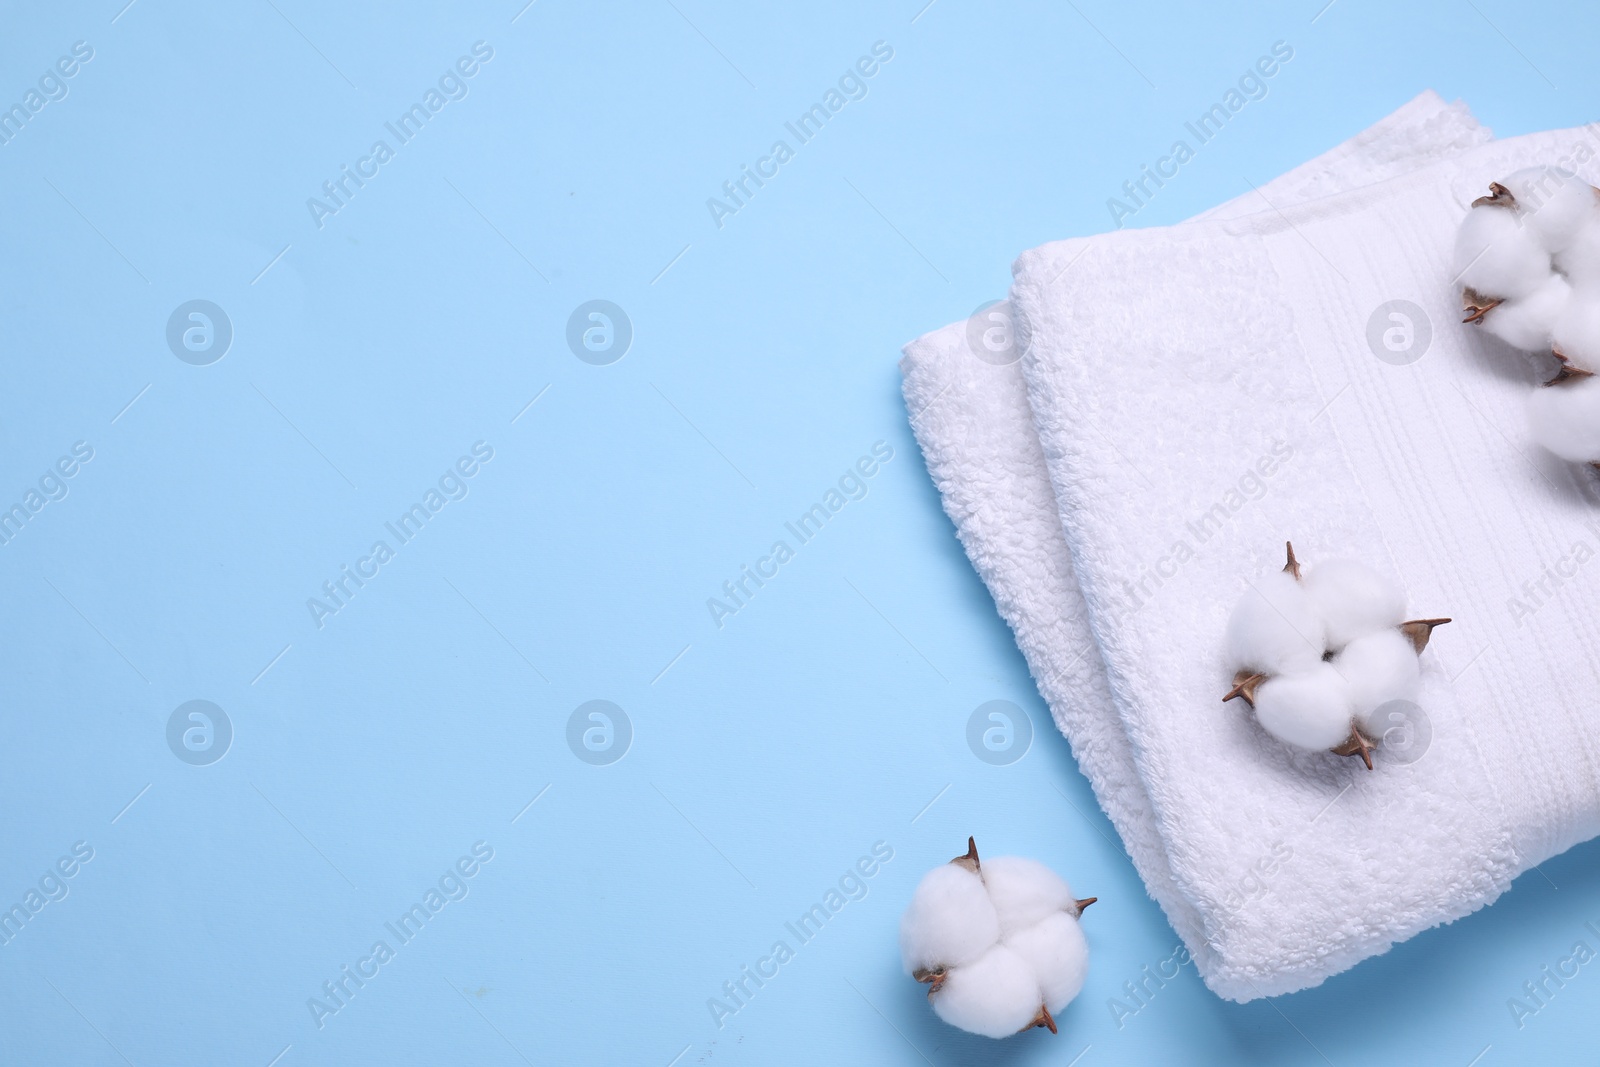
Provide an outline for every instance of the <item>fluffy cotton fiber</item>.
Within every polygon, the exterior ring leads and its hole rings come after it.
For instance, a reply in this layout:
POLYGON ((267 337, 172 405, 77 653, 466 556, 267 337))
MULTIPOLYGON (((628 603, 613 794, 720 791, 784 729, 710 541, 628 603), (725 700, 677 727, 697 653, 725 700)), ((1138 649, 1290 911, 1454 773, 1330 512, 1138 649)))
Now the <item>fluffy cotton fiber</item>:
MULTIPOLYGON (((1305 574, 1303 588, 1314 611, 1323 620, 1327 649, 1342 649, 1358 636, 1380 630, 1399 626, 1404 619, 1404 597, 1396 584, 1367 565, 1356 560, 1334 559, 1323 562, 1305 574)), ((1289 578, 1287 572, 1278 577, 1289 578)))
MULTIPOLYGON (((1569 299, 1561 305, 1555 318, 1551 333, 1551 345, 1567 359, 1582 369, 1592 372, 1600 368, 1600 299, 1569 299)), ((1596 296, 1600 296, 1600 287, 1598 287, 1596 296)))
POLYGON ((993 1038, 1007 1037, 1030 1027, 1042 1001, 1042 994, 1030 962, 1004 944, 995 944, 974 963, 951 969, 943 985, 931 998, 935 1012, 946 1022, 961 1029, 993 1038))
POLYGON ((1000 939, 1000 928, 996 910, 978 873, 950 862, 931 871, 922 880, 901 922, 901 945, 904 964, 908 972, 968 964, 975 961, 1000 939))
POLYGON ((1553 167, 1535 166, 1513 173, 1502 183, 1512 196, 1517 218, 1541 249, 1552 254, 1561 254, 1590 235, 1585 232, 1596 216, 1596 200, 1593 189, 1569 174, 1553 167))
POLYGON ((1414 701, 1419 694, 1421 678, 1418 656, 1410 641, 1395 627, 1375 631, 1352 640, 1330 663, 1331 668, 1348 684, 1353 713, 1367 734, 1374 739, 1381 737, 1384 730, 1373 725, 1375 711, 1386 703, 1396 700, 1414 701))
POLYGON ((1089 952, 1077 918, 1093 899, 1076 900, 1066 882, 1040 862, 1018 857, 1002 857, 979 862, 975 844, 969 839, 969 853, 929 872, 920 883, 901 921, 900 942, 905 971, 930 985, 929 998, 938 1017, 963 1030, 999 1039, 1039 1025, 1055 1030, 1053 1015, 1063 1010, 1084 986, 1089 952))
POLYGON ((1587 377, 1557 385, 1533 390, 1527 405, 1529 427, 1538 443, 1556 455, 1571 462, 1590 462, 1600 456, 1600 378, 1587 377))
POLYGON ((1462 284, 1475 292, 1501 299, 1512 300, 1533 292, 1552 272, 1551 253, 1542 247, 1529 231, 1525 230, 1514 212, 1487 206, 1469 213, 1458 235, 1455 256, 1455 268, 1462 284))
POLYGON ((1266 731, 1286 743, 1305 749, 1328 751, 1349 739, 1354 713, 1352 696, 1345 678, 1330 664, 1320 662, 1303 671, 1271 677, 1258 689, 1254 708, 1258 720, 1266 731))
POLYGON ((1572 286, 1564 275, 1551 274, 1535 289, 1520 299, 1508 300, 1492 311, 1492 332, 1516 348, 1528 351, 1538 351, 1552 347, 1561 316, 1569 308, 1572 286))
POLYGON ((1226 638, 1230 664, 1234 669, 1271 674, 1284 674, 1308 668, 1318 662, 1324 649, 1325 637, 1324 617, 1316 608, 1304 587, 1287 572, 1271 574, 1253 584, 1240 601, 1229 620, 1226 638))

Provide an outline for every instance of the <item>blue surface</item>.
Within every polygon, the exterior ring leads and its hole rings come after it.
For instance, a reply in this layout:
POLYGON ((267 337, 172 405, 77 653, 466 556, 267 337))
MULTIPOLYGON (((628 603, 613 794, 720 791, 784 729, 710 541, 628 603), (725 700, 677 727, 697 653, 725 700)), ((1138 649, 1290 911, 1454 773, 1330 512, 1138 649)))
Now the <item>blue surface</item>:
POLYGON ((1600 847, 1585 846, 1528 875, 1500 903, 1309 991, 1244 1007, 1218 1001, 1187 968, 1119 1026, 1108 1002, 1177 944, 1096 805, 938 505, 898 399, 897 347, 1003 293, 1018 250, 1110 226, 1105 202, 1279 39, 1295 53, 1256 100, 1131 222, 1168 224, 1248 189, 1355 133, 1426 87, 1466 99, 1503 136, 1594 119, 1593 8, 1315 0, 1248 12, 1112 4, 835 3, 756 6, 681 0, 418 5, 98 0, 7 6, 0 35, 0 105, 39 103, 1 145, 0 505, 28 511, 0 549, 4 679, 2 903, 39 906, 0 949, 0 1060, 7 1064, 702 1064, 1518 1063, 1591 1054, 1600 976, 1585 968, 1519 1028, 1506 1003, 1600 927, 1600 847), (970 832, 985 852, 1039 856, 1102 901, 1087 917, 1093 970, 1057 1037, 1038 1031, 997 1046, 945 1028, 897 968, 896 919, 922 870, 962 850, 970 832), (972 710, 997 698, 1022 706, 1037 729, 1029 753, 1008 767, 975 759, 964 734, 972 710), (624 308, 633 336, 623 359, 567 345, 568 316, 596 298, 624 308), (785 929, 879 842, 893 854, 809 943, 785 929), (226 354, 168 346, 168 317, 189 300, 212 301, 233 328, 226 354), (854 498, 804 545, 785 530, 877 444, 893 457, 843 485, 854 498), (783 938, 794 955, 720 1028, 706 1004, 783 938), (882 42, 839 113, 803 145, 784 130, 882 42), (778 171, 719 226, 705 203, 746 167, 778 171), (775 573, 717 626, 706 601, 765 557, 775 573), (386 129, 433 87, 439 107, 405 143, 386 129), (347 967, 370 975, 341 1006, 307 1007, 347 967), (370 176, 318 212, 306 202, 358 165, 370 176), (406 540, 386 527, 420 502, 428 519, 406 540), (407 941, 389 929, 415 903, 430 916, 407 941), (793 158, 760 163, 783 138, 793 158))

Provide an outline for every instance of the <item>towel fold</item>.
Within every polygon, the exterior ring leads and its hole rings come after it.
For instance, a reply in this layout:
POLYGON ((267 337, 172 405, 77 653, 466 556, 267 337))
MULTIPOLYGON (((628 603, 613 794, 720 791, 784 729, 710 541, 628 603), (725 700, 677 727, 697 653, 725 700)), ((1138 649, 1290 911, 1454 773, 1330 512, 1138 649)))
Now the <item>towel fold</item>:
POLYGON ((1457 328, 1446 263, 1458 215, 1489 179, 1538 158, 1570 159, 1580 134, 1553 134, 1494 145, 1466 111, 1425 94, 1359 137, 1193 224, 1048 245, 1019 259, 1012 299, 1031 344, 1020 368, 976 359, 961 323, 912 342, 902 363, 913 426, 962 543, 1015 633, 1041 691, 1143 878, 1216 992, 1239 1001, 1308 987, 1418 931, 1481 907, 1529 865, 1600 830, 1592 740, 1583 738, 1583 687, 1597 676, 1583 626, 1555 601, 1531 619, 1506 613, 1504 589, 1541 572, 1547 547, 1593 537, 1570 469, 1539 469, 1514 448, 1529 371, 1490 371, 1481 340, 1457 328), (1289 538, 1305 559, 1352 554, 1402 575, 1415 610, 1459 615, 1425 656, 1429 737, 1421 760, 1368 773, 1350 761, 1288 751, 1219 697, 1226 687, 1219 646, 1225 617, 1247 578, 1272 565, 1289 538), (1365 340, 1370 313, 1396 297, 1421 304, 1432 324, 1431 352, 1408 367, 1380 361, 1365 340), (1527 693, 1566 700, 1566 711, 1525 724, 1527 693))

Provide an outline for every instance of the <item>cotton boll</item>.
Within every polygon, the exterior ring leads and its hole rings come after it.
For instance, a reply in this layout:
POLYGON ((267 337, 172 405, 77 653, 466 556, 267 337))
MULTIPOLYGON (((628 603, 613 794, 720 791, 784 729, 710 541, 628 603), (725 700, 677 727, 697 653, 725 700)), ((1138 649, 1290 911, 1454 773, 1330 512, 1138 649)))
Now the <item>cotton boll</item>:
POLYGON ((1333 559, 1319 564, 1306 573, 1303 584, 1309 600, 1324 621, 1328 648, 1339 650, 1356 637, 1382 629, 1397 627, 1404 619, 1405 604, 1403 594, 1395 584, 1365 564, 1353 560, 1333 559))
POLYGON ((1303 672, 1270 678, 1258 688, 1255 699, 1255 714, 1262 727, 1271 735, 1291 745, 1310 750, 1329 750, 1349 739, 1353 715, 1352 692, 1344 678, 1329 664, 1319 662, 1312 668, 1303 672))
POLYGON ((980 859, 974 838, 968 838, 968 851, 923 878, 902 921, 902 953, 907 971, 928 986, 928 998, 936 1013, 949 1024, 974 1033, 999 1039, 1039 1025, 1056 1033, 1052 1011, 1059 1011, 1082 989, 1088 965, 1088 947, 1076 920, 1094 898, 1076 901, 1065 881, 1037 861, 1013 857, 980 859))
POLYGON ((1575 177, 1552 167, 1538 166, 1519 171, 1506 178, 1502 183, 1515 197, 1516 211, 1524 226, 1547 252, 1558 253, 1570 246, 1580 233, 1597 215, 1595 194, 1592 188, 1575 177))
POLYGON ((1079 922, 1068 913, 1058 912, 1047 917, 1022 935, 1005 943, 1028 963, 1040 987, 1045 1005, 1052 1014, 1061 1011, 1082 989, 1088 969, 1088 946, 1079 922))
MULTIPOLYGON (((1351 692, 1354 713, 1363 726, 1380 705, 1392 700, 1416 700, 1420 687, 1420 669, 1417 654, 1410 641, 1398 629, 1388 629, 1369 634, 1351 641, 1330 664, 1346 681, 1351 692)), ((1368 736, 1381 736, 1381 730, 1368 736)))
MULTIPOLYGON (((1569 360, 1584 370, 1600 371, 1600 291, 1586 292, 1580 289, 1565 305, 1556 319, 1552 332, 1552 344, 1569 360)), ((1497 315, 1502 308, 1497 308, 1489 317, 1497 315)))
POLYGON ((1532 293, 1552 272, 1550 256, 1529 231, 1522 227, 1516 214, 1504 207, 1491 205, 1474 208, 1467 215, 1457 236, 1452 270, 1460 285, 1491 298, 1513 299, 1532 293))
POLYGON ((1325 635, 1323 622, 1302 585, 1288 573, 1275 572, 1254 583, 1237 604, 1229 620, 1226 635, 1227 655, 1231 669, 1277 674, 1308 667, 1320 661, 1325 635))
POLYGON ((921 880, 901 921, 900 934, 902 957, 907 974, 917 970, 959 966, 977 959, 1000 938, 998 916, 979 875, 957 864, 945 864, 932 870, 921 880))
POLYGON ((1483 325, 1485 329, 1514 347, 1526 351, 1542 351, 1551 347, 1556 321, 1566 307, 1572 292, 1571 284, 1561 274, 1554 274, 1530 294, 1501 304, 1484 317, 1483 325))
MULTIPOLYGON (((1420 670, 1417 658, 1434 628, 1452 620, 1442 617, 1405 621, 1405 600, 1398 585, 1375 569, 1354 560, 1331 560, 1304 572, 1290 545, 1286 570, 1302 578, 1299 586, 1324 631, 1324 649, 1313 663, 1282 672, 1269 669, 1237 672, 1223 702, 1241 697, 1251 706, 1262 729, 1293 747, 1360 758, 1368 770, 1374 769, 1372 754, 1379 741, 1393 733, 1394 709, 1420 695, 1420 670), (1378 717, 1380 706, 1391 710, 1378 717)), ((1247 616, 1272 606, 1264 592, 1254 607, 1243 603, 1230 621, 1230 649, 1250 642, 1238 640, 1253 625, 1265 625, 1247 616)), ((1600 456, 1600 388, 1568 405, 1582 408, 1595 418, 1590 429, 1600 456)), ((1569 385, 1600 385, 1600 377, 1570 377, 1569 385)), ((1575 413, 1563 411, 1570 424, 1580 421, 1575 413)), ((1509 198, 1497 191, 1502 207, 1509 198)), ((1280 586, 1271 595, 1284 597, 1280 586)))
POLYGON ((953 969, 931 1000, 935 1011, 946 1022, 967 1031, 994 1038, 1007 1037, 1029 1026, 1043 1001, 1043 995, 1029 962, 1007 945, 997 943, 978 959, 958 969, 953 969))
POLYGON ((1535 440, 1546 449, 1565 460, 1582 463, 1600 460, 1600 377, 1590 377, 1554 386, 1535 389, 1528 400, 1527 413, 1531 433, 1535 440))
POLYGON ((981 870, 982 878, 998 917, 1001 938, 1006 938, 1056 912, 1076 913, 1075 900, 1067 883, 1042 863, 1023 857, 1000 857, 983 862, 981 870))

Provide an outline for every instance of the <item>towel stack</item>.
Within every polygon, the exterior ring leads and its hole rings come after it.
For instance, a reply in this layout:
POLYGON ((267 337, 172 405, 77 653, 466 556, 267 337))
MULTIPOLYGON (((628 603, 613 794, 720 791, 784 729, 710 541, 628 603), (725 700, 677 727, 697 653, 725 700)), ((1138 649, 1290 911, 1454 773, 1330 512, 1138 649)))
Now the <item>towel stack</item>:
POLYGON ((1558 461, 1530 443, 1522 415, 1527 390, 1549 370, 1464 324, 1449 267, 1454 234, 1469 204, 1500 176, 1536 163, 1563 164, 1595 184, 1600 140, 1589 128, 1494 141, 1467 110, 1427 93, 1334 150, 1187 224, 1046 244, 1016 261, 1011 300, 907 344, 901 366, 910 421, 959 538, 1013 631, 1039 688, 1144 881, 1218 995, 1241 1001, 1308 988, 1401 940, 1489 904, 1523 870, 1600 832, 1600 614, 1586 610, 1599 577, 1571 563, 1600 554, 1592 471, 1558 461), (1400 576, 1414 612, 1455 617, 1424 654, 1423 712, 1407 755, 1368 772, 1356 761, 1292 751, 1263 733, 1240 704, 1219 702, 1230 683, 1221 648, 1227 614, 1250 579, 1282 566, 1286 539, 1306 561, 1351 556, 1400 576))

